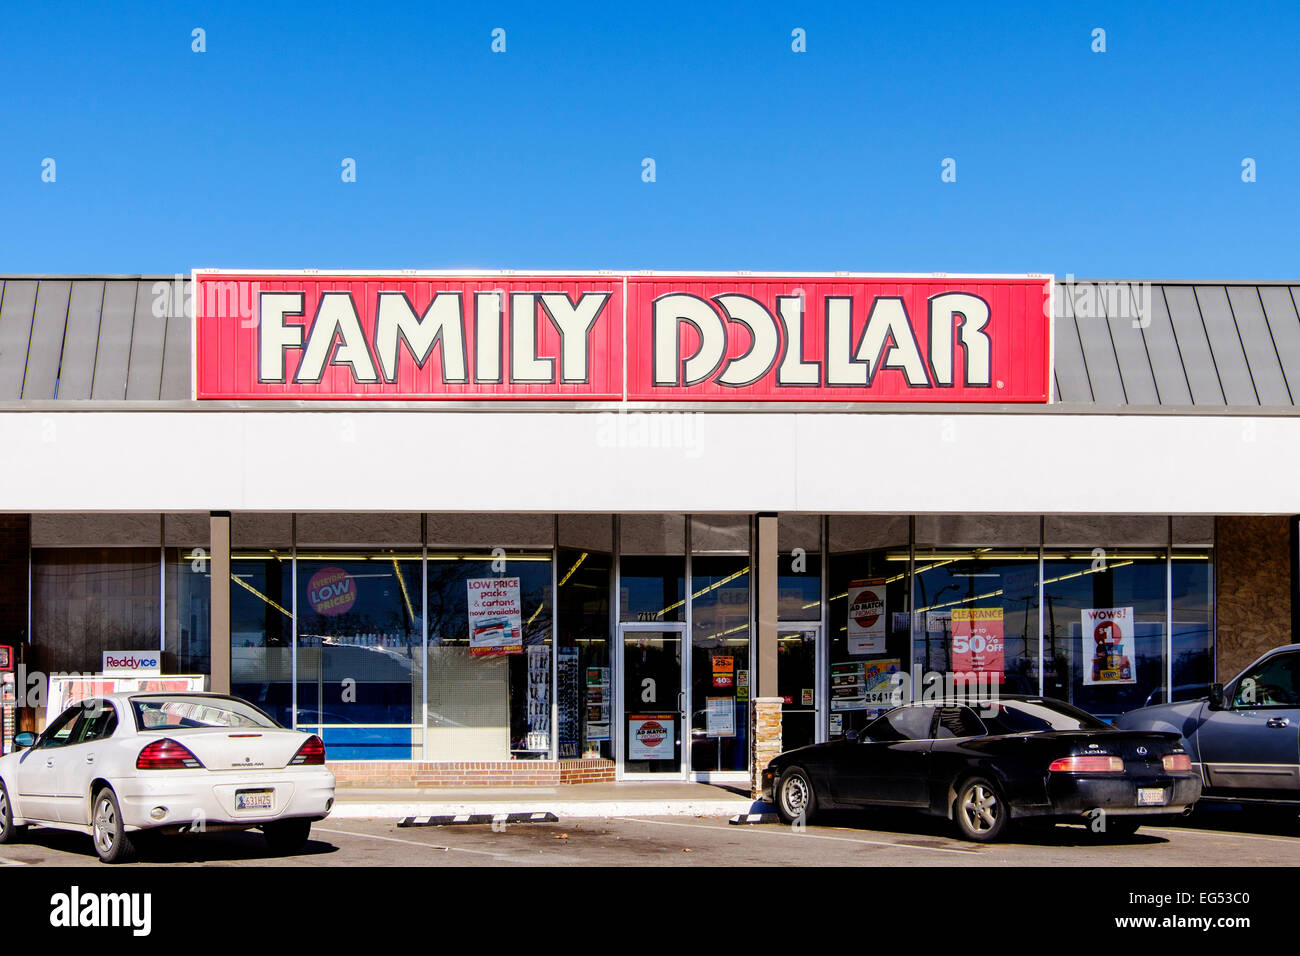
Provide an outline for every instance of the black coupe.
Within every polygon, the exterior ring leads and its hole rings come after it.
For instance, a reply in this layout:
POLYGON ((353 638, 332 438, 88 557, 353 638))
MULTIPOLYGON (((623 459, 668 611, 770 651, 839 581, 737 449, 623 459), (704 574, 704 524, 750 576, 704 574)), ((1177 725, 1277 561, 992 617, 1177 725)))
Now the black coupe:
POLYGON ((883 714, 857 735, 785 752, 772 760, 762 774, 763 800, 775 804, 784 822, 810 821, 817 810, 874 806, 909 807, 954 820, 964 838, 981 842, 997 840, 1016 821, 1080 822, 1111 836, 1132 835, 1145 819, 1187 813, 1200 795, 1201 783, 1176 733, 1121 731, 1070 705, 1050 698, 1009 696, 981 701, 928 701, 901 706, 883 714))

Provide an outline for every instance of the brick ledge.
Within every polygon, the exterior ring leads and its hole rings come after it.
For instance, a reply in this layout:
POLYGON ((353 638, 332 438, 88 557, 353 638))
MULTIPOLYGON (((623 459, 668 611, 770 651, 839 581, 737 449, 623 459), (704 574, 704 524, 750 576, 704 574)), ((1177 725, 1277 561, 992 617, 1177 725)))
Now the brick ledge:
POLYGON ((496 786, 554 786, 568 784, 614 782, 616 765, 609 759, 579 759, 552 761, 329 761, 328 766, 335 772, 338 788, 418 788, 496 786))

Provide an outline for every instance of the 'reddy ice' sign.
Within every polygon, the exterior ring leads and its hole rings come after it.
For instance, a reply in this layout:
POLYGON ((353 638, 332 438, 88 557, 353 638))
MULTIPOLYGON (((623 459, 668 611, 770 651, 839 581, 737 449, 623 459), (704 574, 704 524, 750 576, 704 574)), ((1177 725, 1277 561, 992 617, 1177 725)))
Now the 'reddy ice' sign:
POLYGON ((195 396, 201 399, 437 400, 498 398, 597 401, 866 401, 1047 402, 1051 382, 1050 276, 932 276, 619 274, 263 273, 198 270, 193 277, 195 396))

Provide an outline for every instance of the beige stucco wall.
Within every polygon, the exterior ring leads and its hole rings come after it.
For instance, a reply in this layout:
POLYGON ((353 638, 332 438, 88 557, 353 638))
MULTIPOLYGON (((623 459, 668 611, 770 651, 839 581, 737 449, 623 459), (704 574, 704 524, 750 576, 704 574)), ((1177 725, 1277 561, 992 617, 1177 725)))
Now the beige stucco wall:
POLYGON ((1217 519, 1216 538, 1217 604, 1217 680, 1227 681, 1266 649, 1292 641, 1291 627, 1290 568, 1288 518, 1284 516, 1222 517, 1217 519))

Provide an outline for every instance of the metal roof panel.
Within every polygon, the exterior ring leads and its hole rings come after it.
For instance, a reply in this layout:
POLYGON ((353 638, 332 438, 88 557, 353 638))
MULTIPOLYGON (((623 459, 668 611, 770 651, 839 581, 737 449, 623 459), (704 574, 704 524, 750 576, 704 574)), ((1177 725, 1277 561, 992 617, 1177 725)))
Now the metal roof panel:
POLYGON ((136 291, 136 283, 132 281, 113 280, 106 282, 94 379, 91 397, 100 400, 123 400, 126 396, 136 291))
POLYGON ((141 280, 134 284, 136 289, 128 374, 126 385, 126 397, 131 400, 158 400, 161 396, 166 318, 154 315, 152 287, 154 283, 148 280, 141 280))
POLYGON ((1226 403, 1244 405, 1259 404, 1259 399, 1247 361, 1241 335, 1229 305, 1226 286, 1196 286, 1194 290, 1210 346, 1215 366, 1226 403))
POLYGON ((1227 287, 1227 299, 1240 337, 1249 371, 1259 403, 1266 406, 1292 403, 1292 397, 1282 372, 1278 351, 1264 311, 1259 288, 1254 286, 1227 287))
POLYGON ((1147 307, 1149 311, 1143 315, 1144 325, 1141 332, 1151 366, 1159 404, 1192 405, 1192 397, 1178 347, 1177 340, 1168 310, 1163 287, 1153 285, 1147 307))
POLYGON ((1300 309, 1296 308, 1300 300, 1300 294, 1296 290, 1273 286, 1259 286, 1258 290, 1283 373, 1293 403, 1300 402, 1300 309))
POLYGON ((1127 404, 1152 405, 1160 403, 1142 329, 1151 309, 1152 290, 1148 284, 1134 283, 1118 283, 1116 293, 1107 308, 1107 318, 1111 338, 1118 363, 1127 404))
POLYGON ((69 399, 86 399, 91 398, 100 329, 105 285, 103 281, 89 280, 73 280, 71 289, 59 371, 58 396, 69 399))
POLYGON ((10 279, 5 281, 0 297, 0 399, 21 399, 38 282, 32 280, 10 279))
POLYGON ((1065 286, 1072 306, 1094 399, 1097 404, 1114 405, 1128 404, 1107 317, 1107 305, 1105 298, 1113 293, 1115 287, 1111 285, 1098 286, 1094 283, 1077 283, 1065 286))
POLYGON ((23 399, 46 399, 58 397, 59 377, 72 283, 71 280, 46 279, 40 282, 38 287, 22 393, 23 399))
POLYGON ((166 318, 165 343, 162 367, 160 399, 188 399, 192 396, 191 381, 192 370, 191 351, 191 322, 183 313, 178 316, 173 315, 166 318))
POLYGON ((1054 359, 1059 401, 1093 403, 1093 393, 1074 315, 1070 294, 1066 287, 1058 286, 1055 297, 1054 338, 1054 359))
POLYGON ((1184 371, 1190 390, 1193 404, 1221 405, 1226 403, 1194 289, 1186 286, 1166 286, 1163 291, 1184 371))

